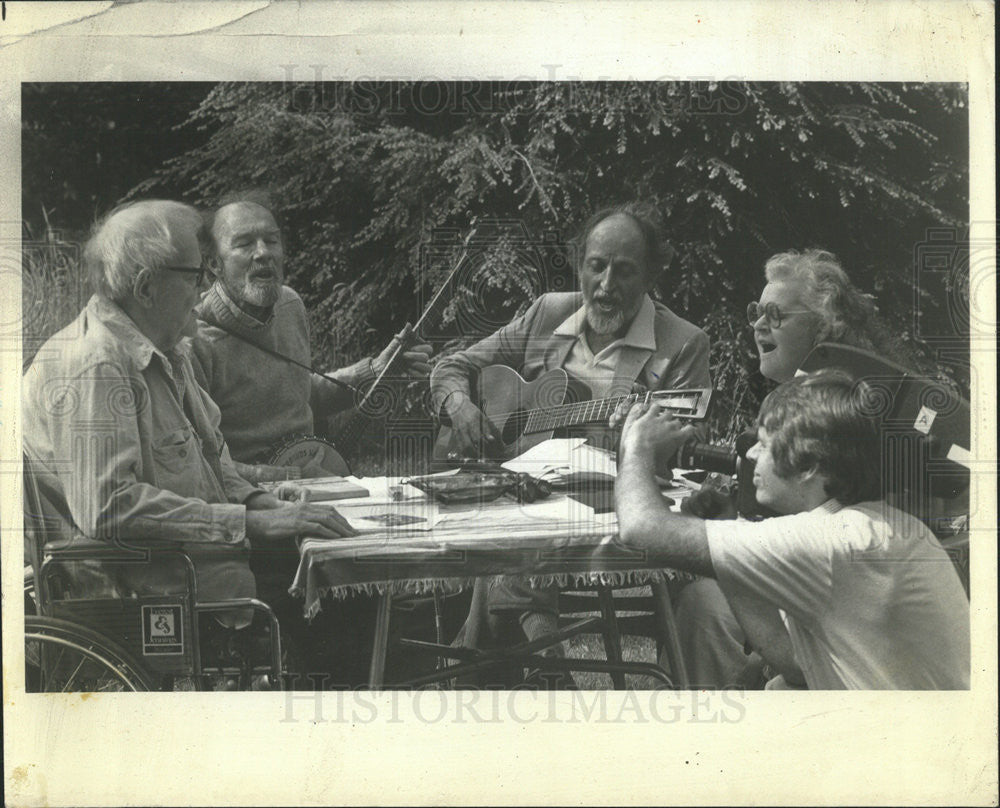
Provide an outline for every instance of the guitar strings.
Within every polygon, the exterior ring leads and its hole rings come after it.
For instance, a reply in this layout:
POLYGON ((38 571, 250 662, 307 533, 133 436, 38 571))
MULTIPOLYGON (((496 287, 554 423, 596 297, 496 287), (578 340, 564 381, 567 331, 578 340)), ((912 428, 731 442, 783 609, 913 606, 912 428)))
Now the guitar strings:
MULTIPOLYGON (((538 422, 544 420, 553 421, 582 416, 585 420, 602 420, 606 417, 623 402, 630 400, 637 401, 641 393, 634 393, 618 397, 577 402, 546 407, 539 407, 528 410, 512 410, 505 412, 492 413, 494 418, 504 418, 521 413, 526 424, 534 422, 533 426, 539 426, 538 422)), ((647 403, 652 397, 661 402, 679 399, 690 402, 698 397, 697 393, 687 394, 665 393, 661 395, 648 391, 645 395, 647 403)), ((672 408, 678 411, 685 410, 692 412, 697 408, 689 402, 686 406, 676 406, 672 408)))

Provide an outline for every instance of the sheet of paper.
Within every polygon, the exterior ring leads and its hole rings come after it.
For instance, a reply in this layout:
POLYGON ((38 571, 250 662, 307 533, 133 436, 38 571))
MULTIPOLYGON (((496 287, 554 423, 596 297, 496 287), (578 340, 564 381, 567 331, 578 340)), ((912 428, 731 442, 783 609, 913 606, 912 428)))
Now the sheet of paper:
POLYGON ((614 477, 618 474, 615 459, 611 453, 585 443, 573 449, 570 461, 573 472, 589 472, 605 474, 614 477))
POLYGON ((606 474, 612 476, 616 476, 616 464, 612 454, 586 443, 582 437, 573 439, 550 439, 536 445, 517 457, 502 464, 504 468, 517 472, 529 473, 537 477, 548 477, 576 472, 592 472, 606 474))
POLYGON ((527 473, 537 477, 543 476, 546 472, 571 470, 574 450, 584 444, 585 438, 573 438, 569 439, 550 439, 542 442, 532 447, 517 457, 502 464, 504 468, 519 473, 527 473))
POLYGON ((331 503, 353 528, 360 533, 406 531, 418 530, 422 531, 431 530, 438 520, 438 505, 429 499, 411 499, 407 501, 395 501, 371 502, 368 498, 331 503))

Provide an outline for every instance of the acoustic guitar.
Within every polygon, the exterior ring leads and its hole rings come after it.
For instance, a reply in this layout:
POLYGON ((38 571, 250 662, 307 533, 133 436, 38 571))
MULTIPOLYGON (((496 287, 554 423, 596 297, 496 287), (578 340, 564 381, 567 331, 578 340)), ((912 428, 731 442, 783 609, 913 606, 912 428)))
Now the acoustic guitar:
MULTIPOLYGON (((487 455, 498 460, 510 459, 552 436, 556 429, 606 423, 621 403, 647 397, 679 418, 687 420, 702 420, 706 417, 712 393, 711 388, 677 389, 633 394, 601 399, 567 401, 567 394, 571 389, 571 382, 565 370, 556 367, 530 382, 509 367, 497 365, 484 368, 480 373, 474 396, 479 406, 496 428, 503 446, 487 455)), ((440 462, 453 461, 460 448, 455 446, 451 428, 443 424, 433 449, 433 460, 440 462)))

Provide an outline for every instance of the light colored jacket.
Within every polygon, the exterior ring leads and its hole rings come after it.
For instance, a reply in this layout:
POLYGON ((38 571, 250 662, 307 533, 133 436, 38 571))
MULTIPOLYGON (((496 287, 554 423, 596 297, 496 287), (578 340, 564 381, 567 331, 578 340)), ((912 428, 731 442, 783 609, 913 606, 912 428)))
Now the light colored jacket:
MULTIPOLYGON (((119 306, 95 294, 74 322, 45 342, 23 380, 23 447, 34 468, 42 498, 63 518, 62 538, 71 542, 84 539, 136 546, 151 540, 179 542, 195 563, 201 600, 254 596, 256 587, 248 563, 244 502, 259 490, 237 475, 219 428, 219 410, 195 380, 185 345, 165 354, 154 347, 119 306)), ((182 578, 177 570, 163 570, 147 564, 119 571, 118 585, 141 594, 174 591, 182 578)))
MULTIPOLYGON (((504 365, 517 371, 529 382, 547 371, 563 365, 576 340, 575 336, 553 332, 583 305, 582 293, 549 293, 538 297, 523 315, 471 347, 446 357, 437 363, 430 378, 432 402, 439 413, 446 398, 455 391, 470 392, 470 379, 482 368, 492 365, 504 365)), ((677 315, 664 305, 654 302, 655 351, 626 346, 621 350, 612 388, 615 394, 628 394, 634 382, 640 382, 649 390, 661 390, 685 387, 710 387, 709 354, 709 339, 703 331, 677 315)))

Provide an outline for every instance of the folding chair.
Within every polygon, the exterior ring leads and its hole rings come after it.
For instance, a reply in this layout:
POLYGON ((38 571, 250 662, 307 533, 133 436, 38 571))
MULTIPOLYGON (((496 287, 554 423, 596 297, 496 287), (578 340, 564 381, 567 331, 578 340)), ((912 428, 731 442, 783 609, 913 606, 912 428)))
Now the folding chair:
MULTIPOLYGON (((437 671, 408 680, 401 686, 418 687, 505 668, 519 668, 542 673, 592 672, 609 674, 616 689, 625 689, 627 674, 648 676, 658 680, 668 687, 683 688, 688 686, 688 677, 681 652, 676 625, 665 582, 659 575, 648 584, 652 591, 650 596, 614 596, 615 590, 635 590, 635 585, 610 586, 604 585, 572 587, 560 593, 560 627, 558 631, 533 640, 504 648, 486 649, 465 648, 405 639, 399 641, 403 646, 433 654, 441 661, 450 660, 458 664, 441 666, 437 671), (603 638, 606 660, 555 657, 539 653, 566 640, 584 634, 596 634, 603 638), (621 634, 653 637, 668 663, 670 674, 657 663, 625 661, 622 656, 621 634)), ((484 608, 488 589, 479 581, 472 599, 484 608)))

